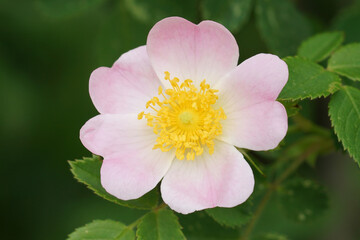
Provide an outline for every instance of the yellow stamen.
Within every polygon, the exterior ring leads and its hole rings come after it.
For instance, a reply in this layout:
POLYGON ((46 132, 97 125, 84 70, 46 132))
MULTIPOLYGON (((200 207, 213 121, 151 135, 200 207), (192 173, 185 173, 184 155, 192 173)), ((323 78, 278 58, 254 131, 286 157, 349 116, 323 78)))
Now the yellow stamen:
POLYGON ((138 119, 141 120, 143 118, 144 114, 144 112, 142 112, 138 114, 138 119))
POLYGON ((192 80, 187 79, 179 85, 179 78, 170 79, 170 73, 165 71, 165 80, 170 82, 172 88, 163 90, 161 85, 158 90, 158 95, 165 99, 161 101, 158 97, 154 97, 146 103, 146 108, 152 108, 155 112, 154 114, 141 112, 138 116, 138 119, 147 118, 147 125, 153 127, 154 133, 159 135, 153 149, 160 149, 165 152, 174 148, 176 157, 181 160, 185 158, 188 160, 193 160, 204 152, 204 147, 207 147, 210 154, 214 153, 214 138, 222 133, 222 127, 220 121, 227 118, 222 108, 214 109, 212 105, 215 104, 218 98, 216 89, 211 89, 204 79, 200 84, 199 89, 194 86, 192 80))

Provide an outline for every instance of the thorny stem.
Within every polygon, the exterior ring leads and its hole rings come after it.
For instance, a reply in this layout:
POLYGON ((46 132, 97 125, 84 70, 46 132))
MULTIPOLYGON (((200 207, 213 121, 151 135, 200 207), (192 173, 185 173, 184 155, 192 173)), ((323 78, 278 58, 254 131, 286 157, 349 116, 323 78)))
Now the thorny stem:
POLYGON ((280 184, 294 172, 307 158, 309 156, 313 153, 325 147, 326 148, 332 147, 332 143, 330 142, 331 143, 327 143, 324 145, 315 145, 310 148, 296 159, 293 162, 276 180, 271 183, 268 190, 260 202, 255 212, 251 221, 246 228, 244 233, 240 239, 243 240, 248 240, 251 234, 254 227, 262 213, 265 207, 270 199, 272 195, 280 184))

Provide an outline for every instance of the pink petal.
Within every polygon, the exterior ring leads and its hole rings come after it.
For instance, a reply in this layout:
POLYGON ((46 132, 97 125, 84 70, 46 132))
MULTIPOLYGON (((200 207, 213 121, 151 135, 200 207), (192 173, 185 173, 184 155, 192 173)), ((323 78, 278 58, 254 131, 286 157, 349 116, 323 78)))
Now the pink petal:
POLYGON ((85 147, 90 151, 95 154, 103 156, 109 156, 115 154, 129 147, 141 146, 145 144, 153 146, 156 142, 157 135, 154 134, 152 128, 146 125, 146 120, 138 120, 136 114, 119 114, 115 115, 111 114, 102 114, 94 117, 86 122, 80 131, 80 139, 85 147))
POLYGON ((275 148, 284 137, 285 137, 288 127, 286 110, 282 104, 276 101, 266 101, 243 109, 237 112, 233 112, 227 113, 227 119, 223 121, 222 125, 223 129, 223 134, 218 137, 220 139, 226 142, 241 148, 245 148, 253 150, 267 150, 275 148))
POLYGON ((288 68, 285 62, 275 55, 267 54, 258 54, 244 61, 235 69, 220 81, 215 88, 220 90, 217 104, 223 108, 226 114, 233 111, 238 111, 243 108, 265 101, 276 100, 276 99, 288 80, 288 68))
POLYGON ((239 55, 238 48, 236 41, 232 34, 222 25, 212 21, 203 21, 198 26, 180 17, 169 17, 158 22, 151 30, 148 36, 147 43, 147 50, 152 64, 160 80, 164 80, 164 72, 169 71, 172 77, 177 77, 181 80, 190 79, 198 83, 205 79, 212 84, 232 69, 236 67, 239 55))
POLYGON ((80 138, 83 144, 93 153, 104 156, 104 161, 101 170, 101 182, 106 191, 120 199, 124 200, 135 199, 143 195, 155 187, 168 170, 174 157, 174 152, 163 152, 160 150, 152 150, 157 136, 153 133, 151 128, 147 126, 145 120, 137 120, 136 115, 98 115, 87 122, 80 131, 80 138))
POLYGON ((141 46, 122 55, 114 64, 111 68, 101 67, 92 72, 90 78, 89 89, 91 98, 95 106, 100 113, 139 113, 144 109, 146 102, 154 96, 156 97, 158 88, 161 84, 156 75, 149 61, 145 46, 141 46))
POLYGON ((151 148, 147 148, 143 149, 139 148, 132 148, 124 150, 120 154, 105 158, 101 170, 101 183, 107 192, 122 200, 137 199, 154 188, 161 180, 168 170, 175 155, 158 149, 153 151, 151 148))
POLYGON ((254 179, 252 171, 250 167, 241 154, 232 146, 223 142, 215 141, 215 151, 211 156, 207 153, 197 157, 192 161, 174 159, 173 163, 163 180, 161 184, 161 191, 163 200, 167 204, 174 210, 181 213, 186 214, 199 210, 218 206, 223 207, 233 207, 246 201, 253 191, 254 183, 254 179))

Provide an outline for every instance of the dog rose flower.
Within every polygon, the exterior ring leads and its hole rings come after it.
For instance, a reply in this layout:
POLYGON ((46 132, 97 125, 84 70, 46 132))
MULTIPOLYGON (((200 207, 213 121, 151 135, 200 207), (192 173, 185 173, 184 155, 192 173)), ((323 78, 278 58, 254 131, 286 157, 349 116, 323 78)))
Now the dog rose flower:
POLYGON ((151 190, 161 181, 161 194, 164 201, 173 210, 185 214, 208 208, 218 207, 233 207, 244 202, 253 192, 254 178, 251 168, 234 146, 254 150, 267 150, 275 148, 284 137, 287 130, 287 115, 284 106, 275 100, 288 79, 288 69, 286 63, 273 54, 259 54, 248 59, 237 66, 239 52, 236 40, 226 28, 214 21, 204 21, 197 25, 178 17, 171 17, 162 20, 153 27, 148 36, 146 46, 141 46, 122 55, 111 68, 100 67, 91 74, 89 86, 91 99, 100 114, 89 120, 80 130, 80 138, 84 146, 93 153, 104 157, 101 169, 101 182, 106 191, 120 199, 127 200, 138 198, 151 190))

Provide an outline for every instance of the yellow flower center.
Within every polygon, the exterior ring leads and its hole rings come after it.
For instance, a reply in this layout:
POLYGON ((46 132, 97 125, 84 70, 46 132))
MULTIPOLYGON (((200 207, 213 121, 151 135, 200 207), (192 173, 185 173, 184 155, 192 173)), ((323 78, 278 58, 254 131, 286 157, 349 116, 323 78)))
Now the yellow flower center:
POLYGON ((189 111, 185 111, 181 113, 180 112, 179 117, 180 121, 184 124, 187 125, 192 123, 194 118, 194 114, 189 111))
POLYGON ((214 109, 213 106, 216 102, 218 98, 216 89, 211 89, 204 79, 201 83, 199 89, 194 86, 192 80, 187 79, 179 85, 179 78, 170 79, 170 73, 165 71, 165 79, 171 83, 172 88, 164 90, 160 85, 158 93, 163 99, 161 102, 158 97, 154 97, 146 103, 146 108, 153 109, 152 113, 146 113, 142 112, 138 115, 138 119, 146 118, 148 126, 153 127, 154 133, 159 135, 153 149, 160 149, 165 152, 174 148, 176 157, 181 161, 186 157, 187 160, 193 160, 204 152, 204 148, 207 147, 210 154, 214 153, 214 138, 222 133, 222 127, 220 121, 227 118, 222 108, 214 109))

